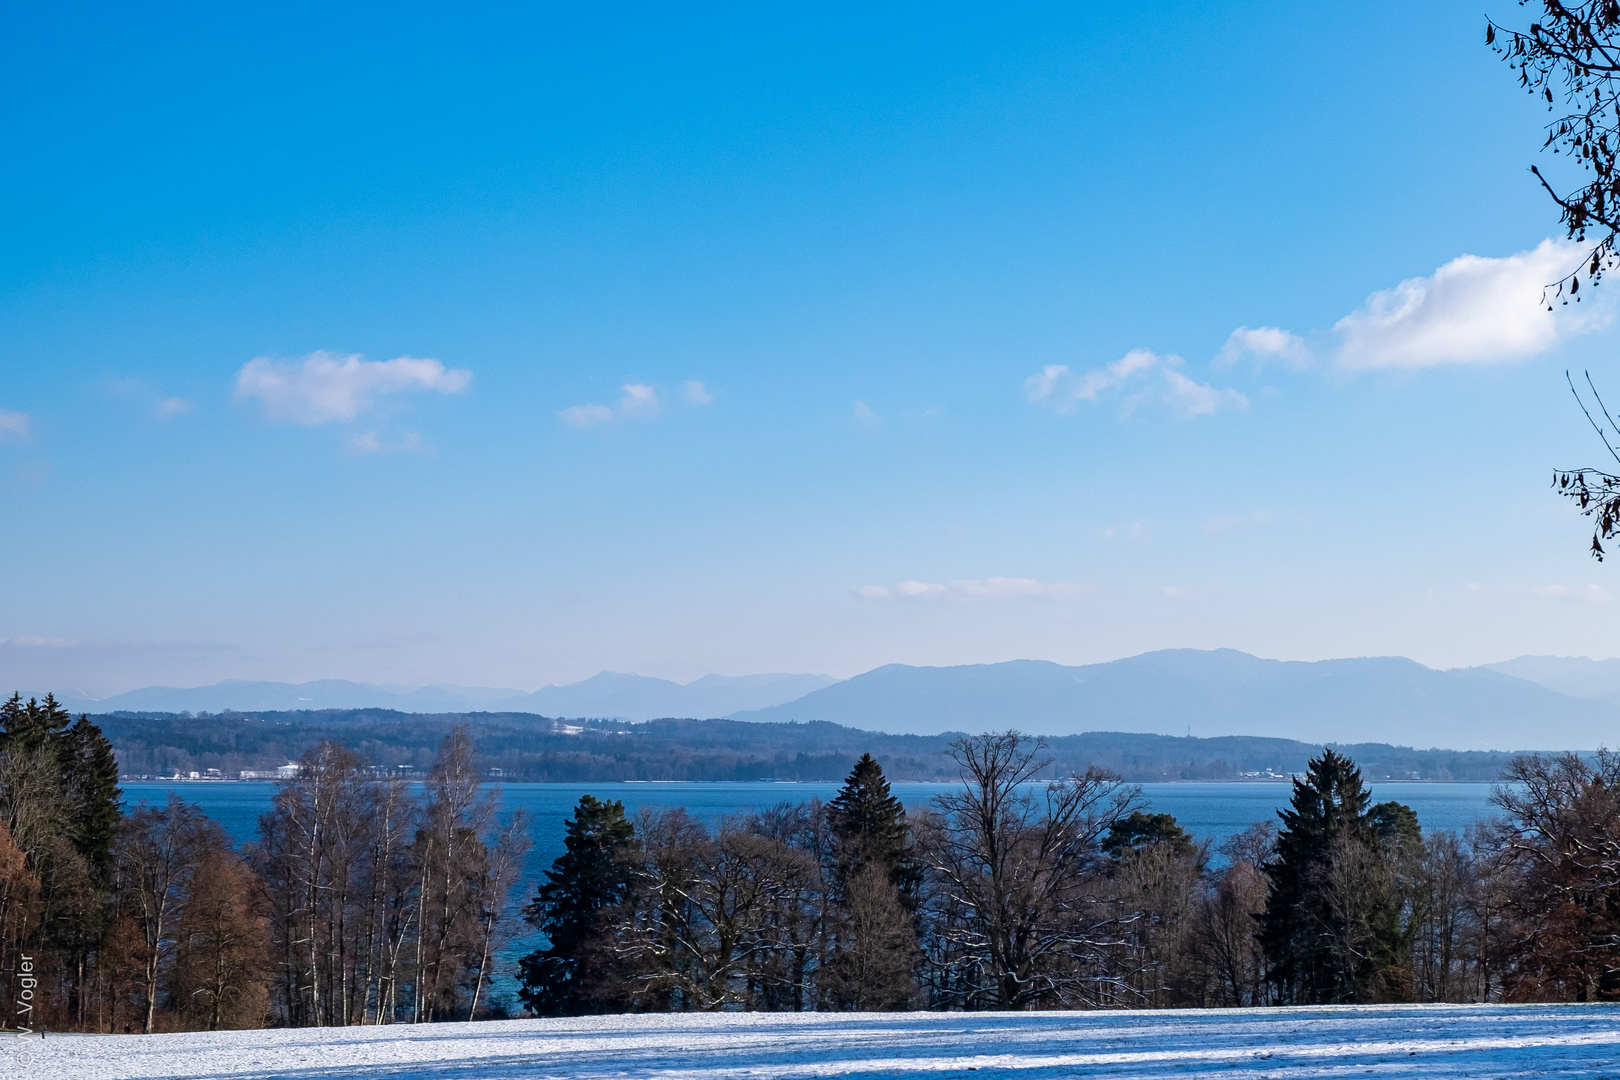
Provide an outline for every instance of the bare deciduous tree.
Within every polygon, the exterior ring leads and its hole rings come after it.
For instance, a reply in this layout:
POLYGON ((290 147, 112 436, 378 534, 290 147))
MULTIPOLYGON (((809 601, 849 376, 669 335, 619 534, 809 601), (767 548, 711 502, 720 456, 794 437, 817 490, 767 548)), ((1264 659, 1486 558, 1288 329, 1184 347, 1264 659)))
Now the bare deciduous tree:
POLYGON ((1091 767, 1084 775, 1042 783, 1038 779, 1050 764, 1043 742, 1010 732, 961 738, 951 747, 965 783, 962 792, 936 796, 935 810, 919 823, 919 845, 932 882, 931 899, 941 917, 944 971, 935 992, 966 1005, 983 1001, 997 1008, 1018 1009, 1055 1004, 1081 1006, 1095 1003, 1123 984, 1122 972, 1109 969, 1108 951, 1120 942, 1120 920, 1098 892, 1100 836, 1137 804, 1139 790, 1122 785, 1114 775, 1091 767))
POLYGON ((268 926, 258 909, 260 889, 251 870, 226 843, 203 843, 196 846, 195 865, 174 927, 177 941, 173 993, 176 1007, 191 1027, 213 1030, 262 1027, 268 1013, 268 926))

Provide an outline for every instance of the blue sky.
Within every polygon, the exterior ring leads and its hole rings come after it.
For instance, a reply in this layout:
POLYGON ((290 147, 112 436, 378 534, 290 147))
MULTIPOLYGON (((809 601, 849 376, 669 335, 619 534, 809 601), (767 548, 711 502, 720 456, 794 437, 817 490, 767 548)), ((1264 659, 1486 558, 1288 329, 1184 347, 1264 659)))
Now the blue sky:
POLYGON ((1538 286, 1581 256, 1556 246, 1557 218, 1530 176, 1543 115, 1486 48, 1477 4, 1090 6, 519 7, 9 8, 0 17, 6 167, 0 180, 0 488, 11 514, 0 542, 0 682, 103 694, 150 684, 324 677, 534 687, 612 669, 676 678, 789 669, 849 675, 886 662, 1098 661, 1155 648, 1229 646, 1283 659, 1399 653, 1442 667, 1531 653, 1620 654, 1615 566, 1586 558, 1584 524, 1547 489, 1552 467, 1600 462, 1561 373, 1586 367, 1620 392, 1607 306, 1541 312, 1538 286))

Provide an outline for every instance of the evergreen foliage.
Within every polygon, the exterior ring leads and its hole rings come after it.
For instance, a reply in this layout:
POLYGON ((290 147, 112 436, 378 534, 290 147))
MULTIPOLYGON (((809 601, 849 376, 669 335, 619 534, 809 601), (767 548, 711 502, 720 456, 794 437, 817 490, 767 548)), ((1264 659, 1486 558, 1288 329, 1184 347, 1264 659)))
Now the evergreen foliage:
POLYGON ((633 824, 626 818, 622 801, 602 802, 588 794, 582 796, 565 828, 564 853, 555 860, 524 917, 548 936, 550 945, 520 959, 521 999, 532 1011, 543 1016, 581 1015, 615 1011, 628 1000, 627 988, 612 976, 616 963, 607 942, 607 913, 629 900, 635 879, 638 844, 633 824))
POLYGON ((1160 844, 1166 845, 1166 850, 1175 856, 1192 857, 1197 849, 1190 834, 1180 827, 1174 816, 1168 813, 1148 814, 1134 810, 1130 815, 1114 823, 1102 841, 1101 849, 1116 860, 1135 852, 1139 852, 1160 844))
POLYGON ((25 854, 27 868, 40 884, 41 919, 32 944, 49 949, 62 959, 65 1008, 77 1023, 84 1021, 87 999, 86 972, 91 959, 104 944, 113 919, 114 846, 120 820, 118 766, 110 743, 85 715, 75 722, 53 696, 23 701, 16 692, 0 706, 0 817, 25 854))
POLYGON ((118 764, 111 745, 97 726, 82 715, 72 725, 55 737, 56 755, 63 784, 74 793, 77 812, 71 831, 75 847, 87 863, 102 888, 111 889, 114 864, 113 848, 120 818, 118 776, 118 764))
POLYGON ((71 722, 71 715, 48 693, 42 702, 31 698, 24 703, 17 692, 0 707, 0 747, 9 752, 15 750, 34 750, 63 735, 71 722))
POLYGON ((866 865, 881 868, 910 904, 921 878, 921 870, 911 855, 909 829, 903 804, 892 793, 881 766, 870 754, 862 754, 836 797, 829 802, 827 809, 829 822, 838 853, 838 875, 841 884, 866 865))
POLYGON ((1264 867, 1269 878, 1267 904, 1261 920, 1261 942, 1279 1001, 1288 1004, 1331 1004, 1364 1002, 1388 995, 1390 974, 1401 965, 1404 942, 1398 896, 1390 870, 1395 848, 1404 841, 1422 838, 1415 813, 1403 804, 1388 802, 1372 807, 1359 769, 1347 758, 1327 748, 1309 763, 1305 778, 1295 778, 1289 809, 1278 811, 1283 824, 1273 860, 1264 867))

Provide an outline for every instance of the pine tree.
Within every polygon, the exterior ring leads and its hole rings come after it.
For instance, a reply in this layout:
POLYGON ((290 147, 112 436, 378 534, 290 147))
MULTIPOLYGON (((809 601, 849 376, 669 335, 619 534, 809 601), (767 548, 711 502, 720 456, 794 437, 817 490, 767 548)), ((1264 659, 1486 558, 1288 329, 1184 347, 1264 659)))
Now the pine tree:
POLYGON ((117 761, 109 743, 85 715, 76 722, 52 696, 24 702, 17 693, 0 706, 0 755, 5 758, 6 791, 1 812, 16 833, 20 815, 35 819, 21 831, 31 870, 41 881, 43 921, 39 943, 56 953, 62 965, 63 1000, 71 1022, 83 1025, 91 961, 102 943, 113 916, 111 900, 115 874, 114 843, 120 819, 117 761))
POLYGON ((634 827, 625 815, 622 801, 601 802, 589 794, 582 796, 565 828, 565 853, 555 860, 524 917, 548 936, 550 945, 520 959, 521 999, 532 1011, 543 1016, 580 1015, 617 1011, 627 1007, 629 996, 622 979, 613 978, 617 964, 608 942, 610 912, 630 898, 635 878, 635 854, 639 847, 634 827))
POLYGON ((27 751, 38 749, 62 735, 71 721, 71 715, 48 693, 42 702, 31 698, 26 702, 21 701, 20 694, 15 693, 4 704, 0 704, 0 748, 10 752, 18 750, 27 751))
POLYGON ((828 818, 837 847, 837 877, 842 884, 864 866, 873 865, 883 869, 909 907, 913 903, 922 872, 910 853, 908 824, 903 806, 892 794, 880 765, 868 754, 863 754, 835 798, 828 805, 828 818))
POLYGON ((1162 844, 1174 855, 1190 859, 1196 852, 1196 846, 1190 834, 1180 826, 1175 817, 1169 813, 1148 814, 1141 811, 1136 811, 1113 824, 1100 845, 1103 851, 1114 859, 1119 860, 1162 844))
POLYGON ((113 846, 120 818, 121 791, 118 787, 118 764, 112 746, 97 726, 82 715, 72 725, 53 738, 62 782, 71 794, 71 803, 77 811, 71 830, 73 842, 103 888, 111 889, 114 869, 113 846))
POLYGON ((1390 974, 1401 962, 1400 902, 1393 886, 1386 887, 1391 847, 1421 835, 1415 814, 1406 806, 1390 802, 1369 808, 1370 796, 1353 761, 1326 748, 1321 756, 1310 761, 1305 778, 1295 778, 1289 809, 1278 812, 1284 826, 1277 840, 1275 858, 1264 867, 1269 878, 1267 906, 1261 918, 1261 939, 1271 978, 1283 1003, 1326 1004, 1358 1002, 1389 994, 1390 974))

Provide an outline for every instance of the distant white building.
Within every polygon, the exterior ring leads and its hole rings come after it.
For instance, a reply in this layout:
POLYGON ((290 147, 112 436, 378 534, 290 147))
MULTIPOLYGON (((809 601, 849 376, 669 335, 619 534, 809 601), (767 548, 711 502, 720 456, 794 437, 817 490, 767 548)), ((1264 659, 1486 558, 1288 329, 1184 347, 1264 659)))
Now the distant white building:
POLYGON ((273 770, 243 770, 239 772, 239 780, 290 780, 296 778, 300 768, 296 763, 290 762, 273 770))

